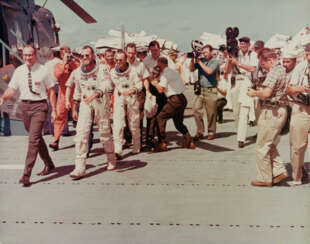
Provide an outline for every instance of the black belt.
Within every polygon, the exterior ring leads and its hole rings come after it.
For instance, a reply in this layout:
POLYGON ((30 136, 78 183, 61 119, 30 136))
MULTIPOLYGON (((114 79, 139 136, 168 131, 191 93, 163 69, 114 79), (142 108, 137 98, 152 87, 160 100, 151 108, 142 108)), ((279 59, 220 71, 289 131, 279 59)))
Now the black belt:
POLYGON ((288 104, 282 101, 270 101, 266 100, 268 101, 261 101, 261 105, 264 106, 268 106, 266 107, 270 106, 273 107, 284 106, 288 104))
POLYGON ((46 99, 41 99, 43 100, 20 100, 24 103, 26 103, 30 104, 35 103, 39 103, 46 102, 46 99))

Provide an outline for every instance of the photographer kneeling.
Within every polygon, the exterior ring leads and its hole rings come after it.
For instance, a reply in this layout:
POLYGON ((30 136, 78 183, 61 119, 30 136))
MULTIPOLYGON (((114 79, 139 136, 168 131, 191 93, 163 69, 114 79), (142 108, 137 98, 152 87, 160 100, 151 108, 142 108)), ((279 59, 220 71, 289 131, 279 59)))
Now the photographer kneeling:
POLYGON ((212 55, 213 49, 211 45, 205 45, 202 49, 202 53, 197 57, 192 58, 190 65, 190 71, 192 72, 196 69, 198 69, 198 75, 200 88, 200 92, 195 92, 196 96, 194 102, 193 109, 197 130, 194 140, 197 141, 203 137, 204 132, 203 109, 205 108, 207 114, 208 124, 208 140, 214 139, 216 131, 217 100, 217 88, 216 90, 217 82, 217 71, 219 67, 218 60, 214 59, 212 55))

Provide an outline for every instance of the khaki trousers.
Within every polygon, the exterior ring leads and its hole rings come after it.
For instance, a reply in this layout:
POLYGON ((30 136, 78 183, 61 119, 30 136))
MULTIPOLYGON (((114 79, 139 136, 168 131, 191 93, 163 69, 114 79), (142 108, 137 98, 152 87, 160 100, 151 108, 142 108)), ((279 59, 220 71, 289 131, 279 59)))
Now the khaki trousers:
POLYGON ((304 159, 305 151, 307 147, 308 143, 308 132, 310 128, 310 106, 305 105, 301 104, 297 104, 293 103, 292 106, 292 110, 290 126, 290 146, 291 160, 293 172, 293 181, 301 181, 302 175, 302 168, 304 163, 304 159))
POLYGON ((197 128, 197 134, 204 134, 205 129, 204 126, 203 115, 204 109, 206 110, 208 122, 208 133, 211 134, 215 134, 216 132, 216 126, 217 104, 217 89, 215 88, 201 88, 201 93, 200 95, 196 95, 195 98, 193 106, 193 111, 197 128))
POLYGON ((257 180, 264 182, 272 182, 273 177, 275 177, 285 172, 286 172, 283 162, 279 155, 278 151, 276 147, 276 142, 280 134, 281 130, 285 123, 287 115, 287 110, 285 106, 280 106, 278 107, 262 107, 258 120, 256 152, 257 160, 256 167, 257 165, 257 180))

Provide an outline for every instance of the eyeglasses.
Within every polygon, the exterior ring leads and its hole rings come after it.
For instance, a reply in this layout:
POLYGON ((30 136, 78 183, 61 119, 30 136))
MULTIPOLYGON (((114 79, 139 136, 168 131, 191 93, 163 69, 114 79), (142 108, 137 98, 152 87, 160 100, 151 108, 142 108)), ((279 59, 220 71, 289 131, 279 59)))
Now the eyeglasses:
POLYGON ((88 54, 84 54, 86 55, 81 55, 82 58, 89 58, 91 56, 88 54))

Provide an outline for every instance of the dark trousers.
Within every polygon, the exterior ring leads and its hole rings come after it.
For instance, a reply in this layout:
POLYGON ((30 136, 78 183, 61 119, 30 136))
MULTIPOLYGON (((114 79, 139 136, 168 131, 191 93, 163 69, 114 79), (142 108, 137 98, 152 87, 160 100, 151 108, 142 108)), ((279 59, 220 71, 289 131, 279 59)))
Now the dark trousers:
POLYGON ((166 104, 158 115, 157 120, 162 140, 166 140, 166 134, 165 130, 166 126, 166 123, 168 119, 172 118, 175 126, 178 131, 184 135, 188 133, 188 130, 186 126, 185 126, 183 122, 184 118, 184 111, 187 105, 187 101, 185 96, 182 94, 178 94, 180 95, 174 95, 169 97, 166 104))
POLYGON ((217 101, 217 121, 223 121, 223 109, 226 104, 227 104, 227 102, 226 98, 219 98, 217 101))
POLYGON ((44 102, 40 102, 30 103, 22 102, 21 107, 23 114, 23 119, 25 128, 29 134, 28 141, 28 149, 25 164, 24 172, 24 176, 30 176, 38 154, 46 166, 52 166, 53 164, 52 160, 50 156, 45 142, 42 136, 42 130, 45 122, 47 118, 48 109, 48 105, 46 101, 42 101, 44 102))
POLYGON ((4 112, 1 112, 0 110, 0 131, 3 132, 5 136, 10 136, 11 134, 10 118, 8 113, 4 112), (3 122, 3 127, 2 124, 2 120, 3 122))

